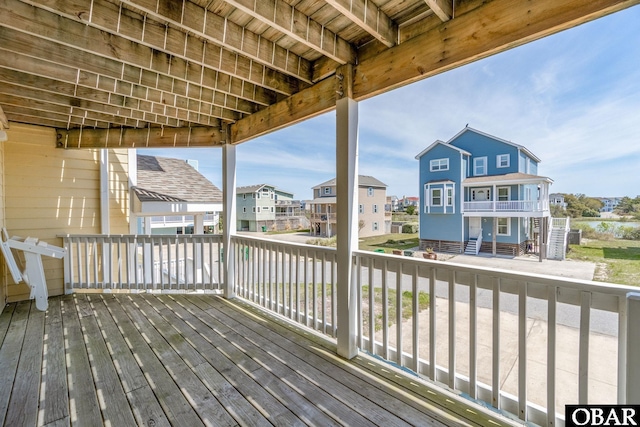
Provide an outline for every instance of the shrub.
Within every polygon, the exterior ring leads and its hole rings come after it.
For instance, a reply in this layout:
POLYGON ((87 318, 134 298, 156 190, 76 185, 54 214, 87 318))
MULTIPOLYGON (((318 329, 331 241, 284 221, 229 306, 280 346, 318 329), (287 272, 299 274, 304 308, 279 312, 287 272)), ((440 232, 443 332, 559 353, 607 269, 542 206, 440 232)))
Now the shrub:
POLYGON ((418 223, 404 223, 402 227, 402 233, 413 234, 417 233, 419 227, 418 223))

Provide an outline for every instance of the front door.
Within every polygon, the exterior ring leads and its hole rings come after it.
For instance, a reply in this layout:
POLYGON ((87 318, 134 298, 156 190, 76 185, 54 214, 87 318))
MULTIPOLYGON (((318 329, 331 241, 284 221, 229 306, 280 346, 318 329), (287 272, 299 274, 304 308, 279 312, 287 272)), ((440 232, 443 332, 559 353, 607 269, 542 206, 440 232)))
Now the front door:
POLYGON ((477 238, 480 234, 481 232, 481 218, 479 217, 470 217, 469 220, 469 238, 473 238, 473 239, 477 238))

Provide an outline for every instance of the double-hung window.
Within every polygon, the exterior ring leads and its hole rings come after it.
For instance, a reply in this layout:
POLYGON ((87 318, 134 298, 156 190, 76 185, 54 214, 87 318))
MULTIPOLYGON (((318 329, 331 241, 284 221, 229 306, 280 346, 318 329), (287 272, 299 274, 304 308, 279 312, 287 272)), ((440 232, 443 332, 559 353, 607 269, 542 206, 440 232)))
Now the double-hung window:
POLYGON ((447 188, 446 191, 446 206, 453 206, 453 188, 447 188))
POLYGON ((430 170, 431 172, 438 171, 444 171, 449 169, 449 159, 447 158, 443 158, 439 159, 434 159, 430 161, 430 170))
POLYGON ((359 214, 364 214, 364 206, 363 204, 359 204, 359 214))
POLYGON ((498 187, 497 189, 497 193, 498 201, 506 201, 510 200, 510 187, 498 187))
POLYGON ((370 197, 374 196, 374 191, 373 187, 368 187, 367 191, 367 195, 370 197))
POLYGON ((477 157, 479 158, 474 158, 473 163, 474 176, 488 175, 487 174, 487 157, 477 157))
POLYGON ((510 218, 497 218, 498 224, 498 235, 510 235, 510 218))
POLYGON ((499 154, 501 155, 497 155, 496 162, 496 167, 499 168, 506 168, 510 166, 510 158, 509 154, 499 154))
POLYGON ((377 213, 378 211, 378 206, 379 205, 375 204, 373 206, 372 212, 373 210, 373 213, 377 213))
POLYGON ((442 206, 442 189, 440 188, 435 188, 431 189, 431 196, 430 205, 433 206, 442 206))

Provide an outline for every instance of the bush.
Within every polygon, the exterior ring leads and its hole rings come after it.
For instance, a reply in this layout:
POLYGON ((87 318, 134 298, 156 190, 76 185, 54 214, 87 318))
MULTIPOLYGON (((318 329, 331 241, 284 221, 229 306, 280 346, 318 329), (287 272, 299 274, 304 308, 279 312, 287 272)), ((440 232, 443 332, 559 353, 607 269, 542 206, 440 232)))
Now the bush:
POLYGON ((418 223, 404 223, 402 227, 402 233, 409 234, 414 234, 418 232, 419 227, 418 223))
POLYGON ((622 239, 631 240, 640 240, 640 228, 638 227, 622 226, 618 228, 618 232, 619 234, 622 239))

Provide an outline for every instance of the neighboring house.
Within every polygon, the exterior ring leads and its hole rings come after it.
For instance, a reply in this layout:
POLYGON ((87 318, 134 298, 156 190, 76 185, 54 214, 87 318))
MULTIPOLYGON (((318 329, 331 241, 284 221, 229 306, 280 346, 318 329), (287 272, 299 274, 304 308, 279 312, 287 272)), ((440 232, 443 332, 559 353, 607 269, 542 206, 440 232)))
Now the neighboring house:
POLYGON ((399 200, 399 209, 402 210, 406 210, 407 207, 412 206, 418 207, 419 205, 419 197, 412 197, 414 196, 408 197, 406 196, 399 200))
POLYGON ((388 196, 387 199, 387 204, 391 205, 390 206, 391 211, 394 212, 398 211, 399 207, 399 199, 397 196, 393 195, 394 196, 388 196))
POLYGON ((265 231, 272 228, 276 222, 277 212, 283 213, 293 212, 293 208, 289 209, 293 200, 293 193, 287 192, 267 184, 251 185, 236 188, 237 210, 237 229, 240 231, 265 231))
POLYGON ((567 209, 567 203, 565 202, 565 198, 564 194, 560 193, 553 193, 549 195, 549 200, 551 205, 554 205, 559 206, 563 209, 567 209))
MULTIPOLYGON (((419 183, 422 190, 420 209, 420 248, 430 247, 440 251, 458 253, 464 252, 475 254, 479 251, 515 255, 524 253, 528 249, 535 249, 540 234, 541 227, 549 223, 543 219, 550 218, 549 201, 549 186, 553 181, 549 178, 537 175, 540 159, 524 147, 506 140, 466 127, 447 142, 437 140, 415 157, 419 160, 419 183)), ((546 242, 546 237, 542 237, 541 245, 546 242)))
POLYGON ((196 170, 197 162, 178 159, 143 155, 137 154, 137 184, 132 188, 134 196, 132 200, 132 216, 138 219, 138 232, 148 234, 202 234, 207 230, 215 231, 222 208, 222 191, 196 170))
POLYGON ((617 206, 621 201, 623 197, 595 197, 595 199, 600 200, 603 204, 602 209, 601 207, 600 212, 613 212, 617 206))
MULTIPOLYGON (((359 175, 358 180, 358 199, 359 207, 358 211, 359 231, 359 237, 365 237, 389 233, 391 225, 391 212, 386 210, 387 199, 386 192, 386 185, 374 177, 359 175)), ((313 187, 313 200, 309 202, 311 215, 311 226, 310 233, 314 235, 328 237, 335 235, 337 231, 336 204, 336 179, 334 178, 323 183, 313 187)))

